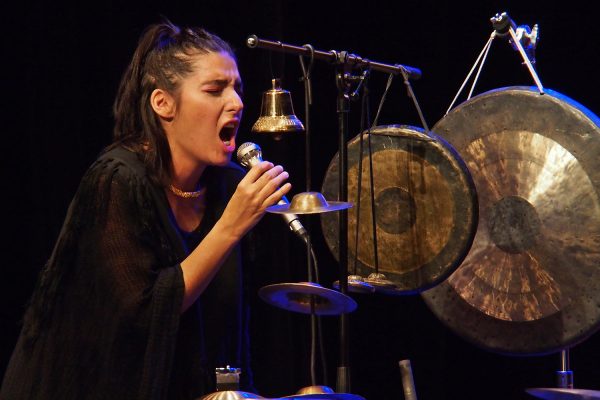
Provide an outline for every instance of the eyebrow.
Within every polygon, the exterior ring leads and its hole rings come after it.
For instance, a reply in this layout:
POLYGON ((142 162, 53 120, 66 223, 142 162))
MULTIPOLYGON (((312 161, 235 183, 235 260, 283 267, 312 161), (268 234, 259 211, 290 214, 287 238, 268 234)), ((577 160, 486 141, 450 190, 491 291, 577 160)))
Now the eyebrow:
MULTIPOLYGON (((229 81, 225 79, 214 79, 216 80, 212 80, 204 82, 203 85, 216 85, 221 88, 222 88, 226 87, 229 83, 229 81)), ((243 94, 243 83, 241 79, 237 79, 234 84, 234 87, 236 91, 242 94, 243 94)))
MULTIPOLYGON (((212 84, 220 86, 226 86, 229 84, 229 80, 223 79, 214 79, 216 80, 212 80, 204 82, 203 84, 212 84)), ((238 80, 235 81, 234 86, 239 87, 243 87, 243 85, 242 81, 238 79, 238 80)))

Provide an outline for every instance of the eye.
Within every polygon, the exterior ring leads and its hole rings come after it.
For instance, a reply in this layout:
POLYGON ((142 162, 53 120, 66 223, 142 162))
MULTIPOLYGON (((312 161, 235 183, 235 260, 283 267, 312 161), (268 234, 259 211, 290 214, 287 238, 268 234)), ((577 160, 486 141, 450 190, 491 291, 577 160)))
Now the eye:
POLYGON ((218 96, 221 95, 224 89, 221 87, 208 87, 210 88, 205 88, 204 91, 209 94, 214 96, 218 96))

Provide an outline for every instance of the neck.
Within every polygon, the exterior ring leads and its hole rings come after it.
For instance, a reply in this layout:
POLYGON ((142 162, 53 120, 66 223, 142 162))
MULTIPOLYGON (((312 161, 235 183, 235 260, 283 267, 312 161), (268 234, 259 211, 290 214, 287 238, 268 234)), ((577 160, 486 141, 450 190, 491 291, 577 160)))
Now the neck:
POLYGON ((177 188, 184 191, 193 191, 198 190, 198 183, 206 167, 207 166, 201 165, 194 165, 184 166, 182 162, 177 163, 174 159, 173 164, 173 169, 172 180, 171 184, 177 188))

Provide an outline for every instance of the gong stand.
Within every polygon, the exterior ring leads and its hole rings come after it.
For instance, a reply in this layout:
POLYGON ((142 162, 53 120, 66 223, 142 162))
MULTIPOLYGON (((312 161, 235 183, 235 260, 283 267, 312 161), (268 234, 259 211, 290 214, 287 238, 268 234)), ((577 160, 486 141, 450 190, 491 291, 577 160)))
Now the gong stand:
MULTIPOLYGON (((369 69, 388 73, 396 75, 401 74, 407 79, 420 79, 421 71, 416 68, 397 64, 393 65, 371 61, 345 51, 322 51, 306 46, 297 46, 259 38, 255 35, 250 35, 246 41, 248 47, 265 49, 303 56, 330 62, 336 69, 336 85, 338 92, 336 104, 338 118, 339 176, 339 201, 347 201, 348 194, 347 185, 348 166, 347 161, 348 119, 351 88, 354 83, 360 81, 360 77, 352 74, 354 70, 369 69)), ((341 393, 350 393, 349 340, 348 342, 349 322, 346 314, 342 313, 340 317, 340 357, 337 373, 336 392, 341 393)), ((348 262, 347 258, 348 238, 348 212, 342 209, 339 220, 339 274, 340 290, 342 294, 346 295, 348 291, 348 262)))
POLYGON ((531 30, 527 25, 517 26, 507 13, 505 12, 495 14, 490 20, 494 29, 475 62, 447 110, 446 115, 453 107, 459 96, 475 70, 479 64, 479 67, 466 100, 471 98, 476 84, 494 39, 497 37, 508 39, 513 49, 519 52, 540 94, 544 95, 544 88, 533 66, 535 63, 535 49, 537 45, 539 30, 537 23, 531 30))

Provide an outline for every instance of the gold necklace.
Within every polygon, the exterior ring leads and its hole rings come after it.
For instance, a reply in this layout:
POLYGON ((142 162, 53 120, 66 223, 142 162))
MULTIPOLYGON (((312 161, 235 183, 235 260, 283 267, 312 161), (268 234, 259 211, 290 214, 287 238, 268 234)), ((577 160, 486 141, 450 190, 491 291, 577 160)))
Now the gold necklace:
POLYGON ((190 192, 183 191, 177 188, 172 185, 169 185, 169 188, 172 193, 179 197, 188 199, 191 198, 197 198, 201 196, 204 192, 204 187, 199 190, 190 192))

